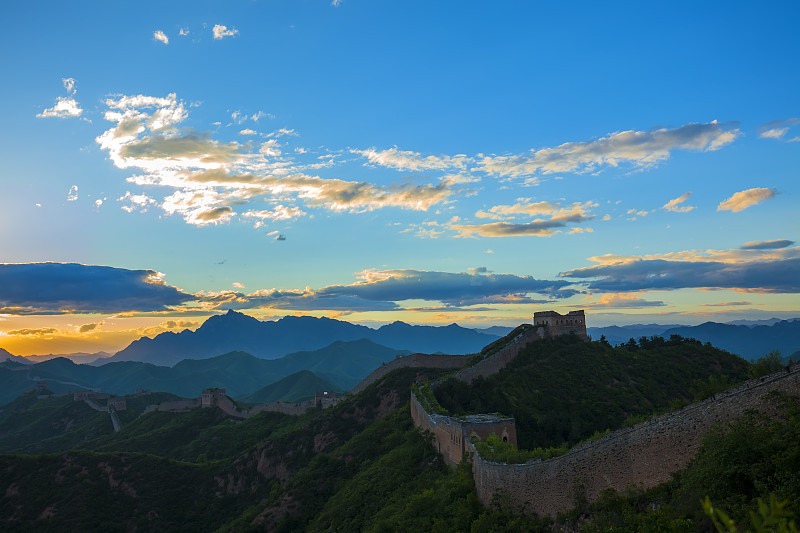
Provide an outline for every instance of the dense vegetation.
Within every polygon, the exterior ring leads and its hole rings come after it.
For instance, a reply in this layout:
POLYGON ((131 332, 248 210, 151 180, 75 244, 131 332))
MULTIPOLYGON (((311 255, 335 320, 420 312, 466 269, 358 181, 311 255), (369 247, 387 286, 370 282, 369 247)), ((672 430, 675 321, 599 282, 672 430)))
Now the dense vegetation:
POLYGON ((747 377, 748 363, 736 356, 690 339, 643 338, 618 347, 602 342, 582 342, 575 336, 564 336, 551 340, 542 340, 529 344, 505 369, 485 379, 479 378, 470 384, 451 379, 437 386, 436 396, 440 404, 453 415, 498 412, 515 417, 519 448, 530 449, 573 445, 600 430, 621 428, 628 418, 643 417, 683 405, 724 389, 747 377))
MULTIPOLYGON (((110 426, 109 416, 70 398, 38 400, 32 394, 19 398, 0 413, 0 443, 23 418, 31 423, 13 438, 36 440, 59 452, 51 455, 1 455, 0 530, 39 531, 91 530, 226 531, 547 531, 561 526, 587 531, 710 531, 714 525, 699 503, 706 497, 741 526, 748 526, 761 497, 771 515, 797 515, 800 505, 800 410, 797 400, 775 396, 777 418, 753 414, 746 420, 717 428, 706 438, 698 455, 673 481, 650 490, 609 493, 590 506, 576 485, 575 508, 559 517, 560 523, 515 513, 501 493, 487 509, 479 505, 469 464, 449 469, 430 445, 431 436, 413 427, 407 404, 413 382, 441 377, 445 371, 407 368, 392 372, 357 395, 333 407, 296 417, 267 412, 243 421, 230 419, 217 409, 198 409, 185 413, 153 413, 135 416, 153 397, 129 398, 122 431, 113 434, 109 427, 92 431, 93 424, 110 426), (79 432, 52 424, 68 419, 79 432)), ((541 446, 585 439, 596 432, 714 392, 749 375, 756 376, 778 368, 773 356, 752 366, 729 354, 692 341, 644 339, 619 348, 565 338, 533 344, 503 373, 476 383, 474 401, 457 402, 461 385, 446 382, 429 401, 451 402, 447 409, 474 412, 497 411, 527 417, 544 436, 541 446), (515 411, 528 403, 540 410, 515 411)), ((498 453, 511 453, 498 438, 487 442, 498 453)))

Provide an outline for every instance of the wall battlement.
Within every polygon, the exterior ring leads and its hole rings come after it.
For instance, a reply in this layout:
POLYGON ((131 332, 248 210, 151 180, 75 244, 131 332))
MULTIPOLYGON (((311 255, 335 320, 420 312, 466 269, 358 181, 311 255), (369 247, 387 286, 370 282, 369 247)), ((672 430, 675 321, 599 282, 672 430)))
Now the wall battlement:
POLYGON ((543 332, 545 337, 552 338, 561 335, 574 333, 584 340, 588 339, 586 328, 584 310, 569 311, 565 316, 553 311, 535 312, 533 320, 534 326, 544 326, 543 332))

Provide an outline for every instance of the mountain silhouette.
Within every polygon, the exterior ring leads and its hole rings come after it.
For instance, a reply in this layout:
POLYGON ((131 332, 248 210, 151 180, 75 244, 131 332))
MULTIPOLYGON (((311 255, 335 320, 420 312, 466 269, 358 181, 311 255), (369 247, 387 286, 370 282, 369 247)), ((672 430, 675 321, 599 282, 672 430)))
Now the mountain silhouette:
POLYGON ((260 321, 248 315, 231 310, 224 314, 210 317, 196 331, 168 332, 162 333, 153 338, 142 337, 104 361, 138 361, 171 366, 184 359, 203 359, 234 351, 243 351, 263 359, 275 359, 292 352, 317 350, 338 341, 349 341, 364 339, 398 350, 428 353, 473 353, 500 337, 481 333, 453 324, 444 327, 414 326, 401 322, 394 322, 376 330, 344 321, 325 318, 287 316, 276 321, 260 321))

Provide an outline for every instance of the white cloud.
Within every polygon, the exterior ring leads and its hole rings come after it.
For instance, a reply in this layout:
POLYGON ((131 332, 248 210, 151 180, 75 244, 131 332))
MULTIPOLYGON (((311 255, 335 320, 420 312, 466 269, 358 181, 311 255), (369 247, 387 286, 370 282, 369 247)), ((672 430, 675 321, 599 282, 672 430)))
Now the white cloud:
POLYGON ((399 150, 395 148, 379 151, 374 148, 363 150, 350 150, 351 153, 358 154, 367 159, 368 163, 395 169, 415 171, 430 170, 464 169, 472 159, 464 155, 448 156, 424 156, 416 152, 399 150))
POLYGON ((232 287, 237 288, 245 288, 245 286, 243 283, 237 282, 233 282, 232 285, 232 287))
POLYGON ((76 92, 76 80, 73 78, 62 78, 62 83, 68 95, 74 95, 76 92))
POLYGON ((66 97, 58 97, 55 105, 51 108, 43 110, 42 113, 36 115, 37 118, 61 118, 80 117, 83 111, 78 103, 74 98, 66 97))
POLYGON ((254 210, 248 211, 242 214, 242 217, 247 218, 252 218, 257 219, 254 225, 255 228, 259 228, 265 225, 264 221, 267 220, 273 221, 282 220, 287 220, 303 216, 307 213, 296 207, 289 207, 282 205, 277 205, 273 210, 254 210))
POLYGON ((136 211, 142 212, 146 212, 149 206, 157 204, 156 200, 144 194, 136 195, 132 194, 130 191, 126 191, 125 195, 116 200, 120 202, 127 202, 128 205, 121 206, 121 209, 129 213, 136 211))
POLYGON ((257 132, 254 130, 247 128, 248 129, 244 129, 239 132, 240 135, 248 136, 257 135, 257 132))
POLYGON ((78 198, 78 186, 76 185, 72 185, 69 190, 67 197, 67 200, 72 202, 77 200, 78 198))
POLYGON ((773 189, 765 188, 754 188, 742 191, 736 193, 729 198, 720 203, 717 208, 717 211, 729 210, 733 212, 738 212, 757 204, 764 200, 769 199, 774 197, 776 193, 773 189))
POLYGON ((281 155, 280 145, 275 139, 271 139, 263 143, 259 149, 259 153, 269 157, 276 157, 281 155))
POLYGON ((180 28, 179 33, 180 36, 185 36, 189 35, 190 32, 188 28, 180 28))
POLYGON ((231 37, 236 35, 240 32, 233 28, 229 29, 223 25, 218 24, 213 27, 213 38, 216 40, 220 40, 226 37, 231 37))
MULTIPOLYGON (((759 128, 760 132, 759 135, 762 138, 781 140, 791 128, 800 125, 800 118, 791 118, 784 120, 772 121, 764 124, 759 128)), ((790 138, 789 142, 793 142, 795 140, 790 138)))
POLYGON ((166 45, 170 44, 169 43, 169 40, 167 36, 164 32, 160 30, 157 30, 153 32, 153 36, 154 40, 161 42, 166 45))
POLYGON ((687 192, 677 198, 671 200, 662 207, 662 209, 673 212, 685 213, 695 209, 695 206, 683 206, 679 205, 688 200, 692 192, 687 192))

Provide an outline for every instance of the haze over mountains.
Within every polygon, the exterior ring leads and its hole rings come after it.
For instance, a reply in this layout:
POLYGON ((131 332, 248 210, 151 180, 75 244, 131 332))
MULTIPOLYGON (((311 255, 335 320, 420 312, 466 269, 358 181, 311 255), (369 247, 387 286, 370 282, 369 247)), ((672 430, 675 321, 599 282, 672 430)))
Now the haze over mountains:
POLYGON ((106 361, 139 361, 162 365, 173 365, 184 359, 202 359, 233 351, 243 351, 264 359, 274 359, 293 352, 320 349, 336 341, 352 341, 360 339, 368 339, 378 344, 401 350, 428 353, 474 353, 501 336, 482 333, 453 324, 444 327, 424 326, 414 326, 401 322, 395 322, 376 329, 327 318, 302 317, 288 316, 276 321, 260 321, 252 317, 230 310, 226 314, 209 317, 196 331, 185 330, 179 333, 168 332, 162 333, 153 338, 144 337, 135 341, 106 361))
POLYGON ((626 342, 631 338, 637 339, 643 336, 660 336, 666 338, 673 334, 706 342, 750 360, 754 360, 774 350, 780 351, 783 357, 790 357, 800 350, 800 318, 787 320, 771 319, 770 320, 730 324, 708 322, 695 326, 676 325, 642 324, 626 326, 614 326, 599 328, 587 328, 587 333, 596 341, 603 334, 612 345, 626 342))
MULTIPOLYGON (((311 372, 327 383, 323 389, 349 390, 378 366, 408 352, 385 347, 363 338, 356 341, 338 341, 320 350, 293 353, 277 359, 265 360, 244 352, 236 351, 205 359, 186 359, 171 367, 136 361, 120 361, 98 366, 76 364, 64 357, 30 365, 8 362, 0 366, 0 406, 34 386, 36 380, 44 381, 52 392, 59 392, 81 389, 94 389, 120 395, 134 393, 137 388, 170 393, 185 397, 198 397, 203 388, 214 387, 225 388, 230 396, 237 398, 256 392, 263 387, 303 370, 311 372)), ((306 389, 306 395, 313 395, 317 388, 306 389)))

